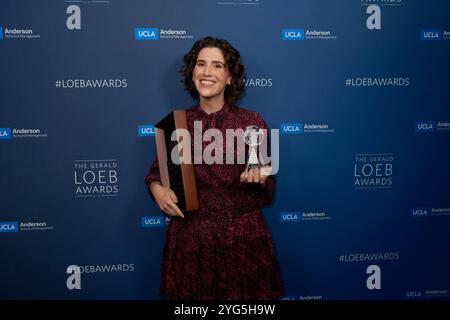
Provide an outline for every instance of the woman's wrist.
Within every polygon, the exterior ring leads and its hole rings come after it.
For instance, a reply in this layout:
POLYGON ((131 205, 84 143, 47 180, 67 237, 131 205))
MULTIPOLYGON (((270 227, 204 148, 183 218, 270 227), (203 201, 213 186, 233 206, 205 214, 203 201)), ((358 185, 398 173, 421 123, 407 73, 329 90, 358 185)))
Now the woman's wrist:
POLYGON ((153 193, 155 189, 161 187, 162 185, 159 181, 155 181, 151 183, 149 189, 150 187, 150 191, 153 193))

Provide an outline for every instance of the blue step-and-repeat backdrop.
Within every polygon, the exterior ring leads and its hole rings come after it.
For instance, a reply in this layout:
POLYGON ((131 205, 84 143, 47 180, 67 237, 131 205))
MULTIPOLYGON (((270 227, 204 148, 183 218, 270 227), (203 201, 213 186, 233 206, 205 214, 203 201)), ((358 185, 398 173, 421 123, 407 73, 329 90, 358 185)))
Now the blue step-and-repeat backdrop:
POLYGON ((159 271, 167 220, 148 195, 143 179, 155 155, 154 124, 174 108, 187 108, 195 103, 183 89, 179 72, 183 57, 195 41, 208 35, 225 38, 240 51, 246 68, 246 92, 237 105, 259 112, 271 128, 280 129, 280 163, 275 201, 262 210, 273 235, 285 288, 284 299, 450 299, 450 5, 449 1, 381 0, 305 1, 245 0, 28 1, 7 0, 0 3, 0 299, 159 299, 159 271))

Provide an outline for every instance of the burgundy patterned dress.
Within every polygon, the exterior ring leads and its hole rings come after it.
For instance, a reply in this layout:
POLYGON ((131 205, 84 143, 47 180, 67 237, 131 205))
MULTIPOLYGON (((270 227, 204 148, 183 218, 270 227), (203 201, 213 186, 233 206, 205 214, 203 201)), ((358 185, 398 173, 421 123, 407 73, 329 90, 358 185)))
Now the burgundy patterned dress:
MULTIPOLYGON (((161 293, 169 299, 276 299, 282 294, 282 286, 271 236, 260 208, 272 200, 275 184, 273 176, 268 177, 265 186, 240 182, 240 174, 246 169, 244 164, 211 164, 194 164, 200 207, 198 211, 185 213, 185 218, 172 218, 168 228, 161 266, 161 293)), ((198 105, 187 110, 188 128, 193 138, 194 121, 202 121, 202 133, 209 128, 218 128, 222 133, 226 149, 226 129, 244 129, 250 125, 257 125, 261 128, 267 128, 265 123, 256 112, 225 104, 219 111, 209 114, 200 109, 198 105)), ((156 158, 144 181, 149 186, 154 181, 160 181, 158 163, 156 158)), ((211 142, 203 142, 204 149, 211 142)))

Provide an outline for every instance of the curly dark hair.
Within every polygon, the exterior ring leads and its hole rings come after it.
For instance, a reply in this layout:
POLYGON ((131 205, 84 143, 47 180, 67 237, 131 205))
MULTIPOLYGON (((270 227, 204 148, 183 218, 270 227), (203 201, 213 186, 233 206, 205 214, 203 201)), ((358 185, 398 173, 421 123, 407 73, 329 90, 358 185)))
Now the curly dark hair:
POLYGON ((200 40, 196 41, 191 49, 184 57, 184 64, 179 72, 182 74, 182 84, 184 82, 185 90, 188 91, 193 98, 198 99, 199 95, 192 79, 193 71, 194 70, 199 52, 204 48, 209 47, 215 47, 221 50, 225 59, 225 65, 231 76, 231 84, 226 86, 224 94, 225 100, 229 105, 233 105, 242 94, 245 88, 244 79, 244 67, 240 61, 240 53, 226 40, 208 36, 200 40))

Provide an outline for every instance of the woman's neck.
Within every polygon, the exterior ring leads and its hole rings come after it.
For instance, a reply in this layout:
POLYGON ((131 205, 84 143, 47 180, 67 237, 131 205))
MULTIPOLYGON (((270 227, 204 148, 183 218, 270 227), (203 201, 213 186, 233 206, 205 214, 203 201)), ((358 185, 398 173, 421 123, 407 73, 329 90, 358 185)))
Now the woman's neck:
POLYGON ((210 99, 212 100, 200 98, 200 108, 207 113, 210 114, 218 111, 221 110, 225 103, 224 99, 210 99))

